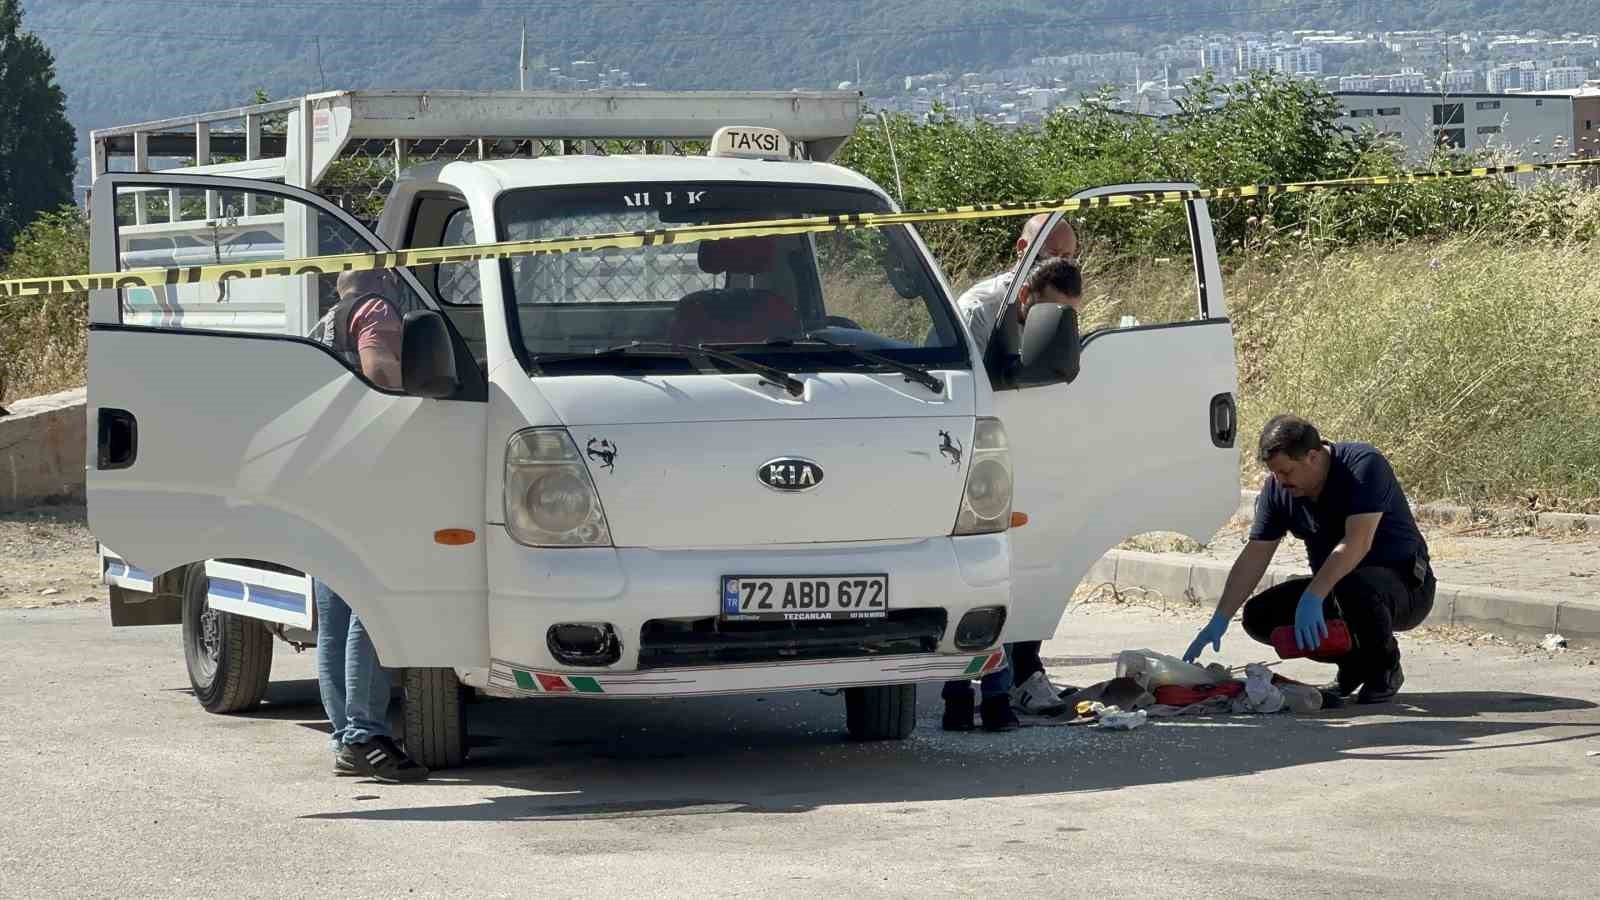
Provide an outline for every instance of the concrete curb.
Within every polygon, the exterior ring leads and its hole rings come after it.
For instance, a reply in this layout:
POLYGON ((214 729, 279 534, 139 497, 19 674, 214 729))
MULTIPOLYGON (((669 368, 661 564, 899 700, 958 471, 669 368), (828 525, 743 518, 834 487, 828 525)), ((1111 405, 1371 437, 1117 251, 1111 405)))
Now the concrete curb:
MULTIPOLYGON (((1437 587, 1434 608, 1424 624, 1469 627, 1510 639, 1536 642, 1551 633, 1563 635, 1571 647, 1600 647, 1600 602, 1561 595, 1443 584, 1437 587)), ((1083 581, 1085 587, 1110 584, 1120 589, 1136 588, 1156 592, 1173 601, 1193 603, 1208 612, 1222 591, 1230 565, 1206 558, 1114 549, 1095 564, 1083 581)), ((1269 568, 1257 590, 1309 574, 1303 570, 1277 566, 1269 568)))

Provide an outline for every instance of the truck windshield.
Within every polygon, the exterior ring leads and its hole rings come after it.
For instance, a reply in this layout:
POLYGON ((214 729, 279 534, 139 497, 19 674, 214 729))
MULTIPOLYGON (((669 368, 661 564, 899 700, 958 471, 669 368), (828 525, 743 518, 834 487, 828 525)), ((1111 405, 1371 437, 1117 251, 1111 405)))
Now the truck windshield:
MULTIPOLYGON (((953 310, 905 226, 774 237, 750 237, 515 258, 504 264, 509 319, 524 362, 535 375, 629 371, 692 371, 705 363, 682 354, 605 352, 636 341, 712 347, 791 372, 848 369, 891 370, 893 365, 968 369, 970 363, 953 310)), ((497 205, 503 240, 534 240, 710 223, 891 210, 876 195, 856 189, 798 185, 741 183, 633 182, 509 191, 497 205)))

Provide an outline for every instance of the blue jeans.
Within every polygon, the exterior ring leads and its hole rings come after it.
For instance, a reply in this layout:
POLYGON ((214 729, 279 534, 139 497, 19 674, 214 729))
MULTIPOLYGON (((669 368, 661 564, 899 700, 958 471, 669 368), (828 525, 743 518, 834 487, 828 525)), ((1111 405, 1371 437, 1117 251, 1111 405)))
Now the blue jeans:
POLYGON ((376 736, 390 736, 387 716, 391 687, 390 678, 381 665, 368 632, 343 599, 320 580, 313 579, 317 616, 316 663, 321 699, 332 728, 331 744, 336 752, 341 745, 362 743, 376 736))
MULTIPOLYGON (((1013 686, 1013 673, 1010 657, 1012 644, 1002 645, 1006 655, 1004 664, 998 669, 980 678, 980 695, 984 698, 1007 695, 1013 686)), ((969 694, 971 690, 970 679, 957 679, 945 682, 941 695, 942 699, 948 700, 969 694)))

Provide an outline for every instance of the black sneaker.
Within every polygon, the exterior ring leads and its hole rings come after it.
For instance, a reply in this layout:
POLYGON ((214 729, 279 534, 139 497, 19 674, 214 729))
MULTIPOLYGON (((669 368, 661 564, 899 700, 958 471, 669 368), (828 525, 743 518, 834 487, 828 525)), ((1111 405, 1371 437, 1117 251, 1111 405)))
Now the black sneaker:
POLYGON ((1337 666, 1337 673, 1334 680, 1318 688, 1323 692, 1329 694, 1334 694, 1340 697, 1347 697, 1356 693, 1365 680, 1364 676, 1360 668, 1352 663, 1340 662, 1337 666))
POLYGON ((333 769, 336 776, 356 776, 361 774, 354 761, 354 757, 346 752, 348 748, 341 746, 340 750, 336 752, 333 769))
POLYGON ((1020 727, 1020 721, 1013 711, 1009 694, 984 697, 979 706, 979 711, 983 729, 990 732, 1002 732, 1014 730, 1020 727))
POLYGON ((340 752, 336 768, 344 764, 352 766, 356 773, 387 783, 415 782, 425 779, 429 773, 427 769, 410 758, 388 736, 379 736, 362 743, 345 745, 340 752))
POLYGON ((1357 702, 1364 704, 1382 703, 1392 699, 1399 691, 1404 682, 1404 674, 1400 663, 1397 659, 1393 665, 1374 678, 1369 678, 1357 694, 1357 702))
POLYGON ((963 732, 974 730, 974 699, 970 691, 964 695, 951 698, 945 698, 942 725, 943 730, 963 732))

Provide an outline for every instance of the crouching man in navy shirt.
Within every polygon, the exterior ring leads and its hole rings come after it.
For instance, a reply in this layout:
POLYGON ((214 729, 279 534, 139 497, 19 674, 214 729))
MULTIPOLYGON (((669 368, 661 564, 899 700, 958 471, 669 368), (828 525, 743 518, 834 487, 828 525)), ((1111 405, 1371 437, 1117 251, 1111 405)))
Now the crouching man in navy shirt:
POLYGON ((1336 658, 1337 678, 1323 689, 1344 698, 1355 693, 1359 703, 1385 702, 1398 692, 1404 679, 1395 632, 1417 627, 1431 611, 1436 585, 1425 540, 1416 525, 1405 495, 1386 457, 1370 444, 1356 442, 1326 443, 1312 424, 1296 416, 1278 415, 1267 424, 1260 438, 1258 458, 1270 472, 1257 499, 1249 540, 1232 566, 1213 617, 1190 646, 1184 658, 1193 662, 1209 642, 1216 651, 1235 612, 1243 605, 1242 627, 1255 641, 1270 643, 1273 629, 1292 624, 1299 649, 1313 652, 1327 635, 1326 619, 1343 618, 1354 640, 1352 651, 1336 658), (1291 579, 1244 600, 1261 579, 1286 532, 1305 542, 1313 577, 1291 579))

